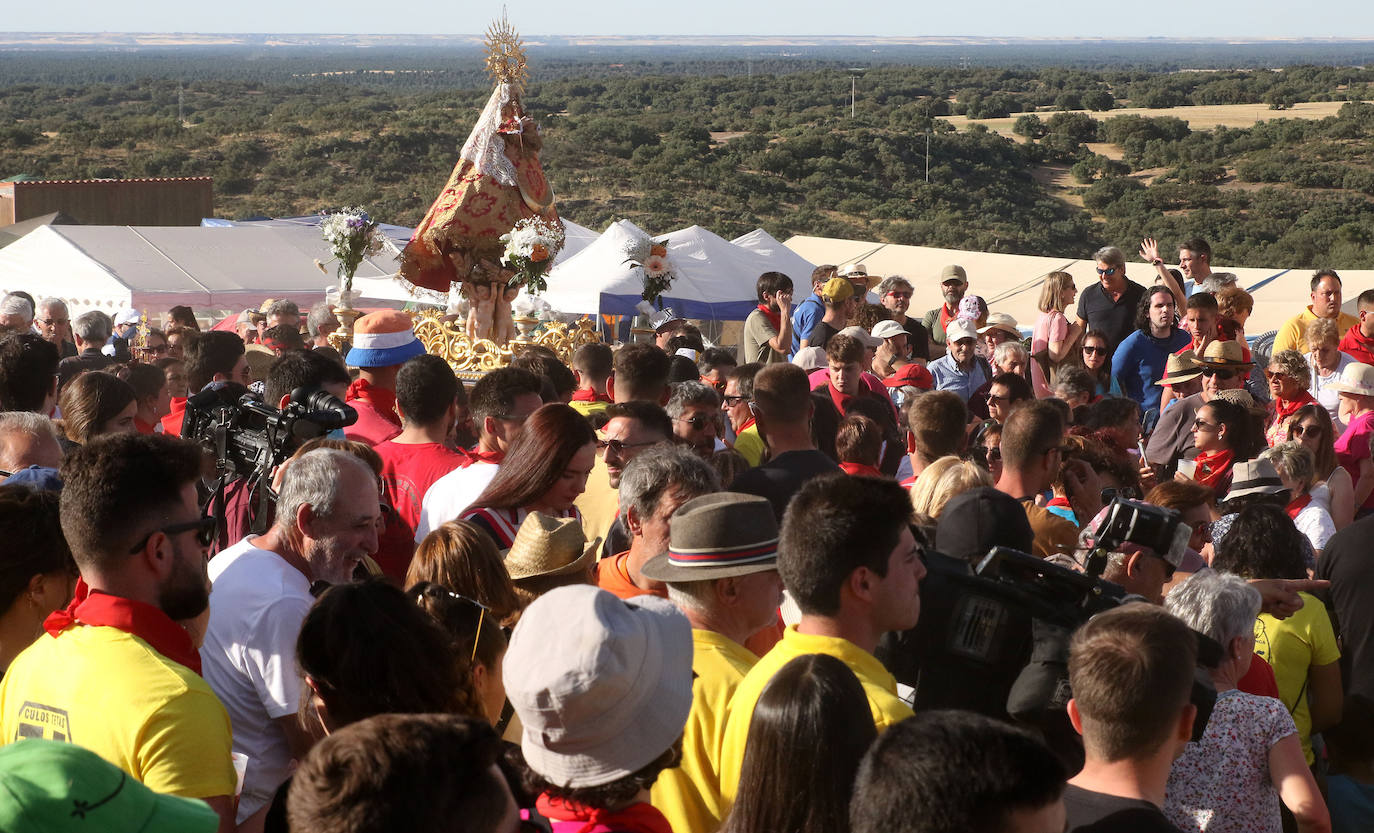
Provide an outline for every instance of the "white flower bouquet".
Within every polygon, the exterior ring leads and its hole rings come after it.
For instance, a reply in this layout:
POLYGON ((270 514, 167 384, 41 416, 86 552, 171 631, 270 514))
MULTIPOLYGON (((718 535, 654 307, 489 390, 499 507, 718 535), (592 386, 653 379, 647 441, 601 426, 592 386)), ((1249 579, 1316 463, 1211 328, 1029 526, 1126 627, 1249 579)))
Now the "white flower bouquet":
POLYGON ((343 292, 351 292, 354 274, 364 258, 382 251, 386 241, 376 222, 361 207, 349 207, 330 213, 322 213, 321 233, 324 240, 329 244, 333 260, 338 261, 337 272, 340 279, 343 292))
POLYGON ((642 297, 644 301, 657 305, 661 297, 670 287, 677 274, 674 265, 667 255, 667 242, 658 243, 646 236, 629 241, 626 245, 625 251, 627 258, 624 262, 639 268, 644 275, 642 297))
POLYGON ((505 245, 502 264, 517 273, 509 281, 509 286, 523 286, 532 295, 547 289, 546 276, 557 254, 564 245, 565 235, 561 220, 546 221, 537 216, 519 220, 512 231, 499 238, 505 245))

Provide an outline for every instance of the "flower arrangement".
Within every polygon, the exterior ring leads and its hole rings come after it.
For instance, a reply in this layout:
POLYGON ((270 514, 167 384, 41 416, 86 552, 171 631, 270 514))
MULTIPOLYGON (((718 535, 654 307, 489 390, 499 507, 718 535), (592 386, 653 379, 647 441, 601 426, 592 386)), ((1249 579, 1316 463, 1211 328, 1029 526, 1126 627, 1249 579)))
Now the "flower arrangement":
POLYGON ((512 231, 499 238, 506 245, 503 257, 503 265, 517 272, 509 281, 508 286, 524 286, 531 295, 547 290, 547 282, 545 278, 565 240, 564 230, 560 220, 547 221, 538 217, 530 217, 518 221, 512 231))
POLYGON ((640 268, 644 276, 642 297, 644 301, 658 305, 662 296, 670 287, 677 275, 675 267, 667 255, 667 244, 657 242, 646 236, 628 242, 625 249, 627 258, 624 262, 640 268))
POLYGON ((333 260, 337 261, 337 272, 344 292, 351 292, 354 274, 364 258, 382 251, 386 240, 379 228, 379 223, 375 221, 361 207, 349 207, 330 213, 322 213, 321 232, 324 240, 329 244, 333 260))

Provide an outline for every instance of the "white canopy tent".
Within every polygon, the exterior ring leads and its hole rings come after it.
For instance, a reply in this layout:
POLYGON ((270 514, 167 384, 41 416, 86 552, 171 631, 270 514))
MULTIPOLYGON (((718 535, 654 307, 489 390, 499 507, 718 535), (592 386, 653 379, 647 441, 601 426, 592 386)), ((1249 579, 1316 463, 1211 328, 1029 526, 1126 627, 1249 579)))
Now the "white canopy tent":
MULTIPOLYGON (((756 305, 755 285, 759 275, 767 271, 800 272, 806 281, 813 266, 778 244, 771 250, 766 241, 755 237, 756 247, 739 246, 698 225, 654 237, 658 241, 667 243, 668 255, 678 274, 662 302, 688 318, 708 320, 742 320, 756 305)), ((554 267, 548 278, 549 289, 543 296, 555 310, 565 313, 634 315, 641 298, 643 280, 641 271, 626 262, 625 246, 643 233, 631 221, 616 221, 578 255, 554 267)))
MULTIPOLYGON (((910 280, 916 290, 909 309, 917 318, 940 303, 939 275, 944 265, 959 264, 965 268, 970 282, 969 292, 982 296, 992 310, 1011 314, 1023 328, 1030 329, 1039 315, 1037 305, 1044 276, 1053 270, 1072 273, 1080 291, 1098 279, 1095 262, 1087 258, 1056 258, 978 252, 795 235, 784 245, 811 261, 841 266, 862 262, 873 275, 901 275, 910 280)), ((1236 274, 1239 285, 1255 297, 1254 311, 1245 328, 1248 336, 1255 336, 1277 328, 1309 304, 1311 270, 1274 268, 1235 268, 1222 265, 1215 269, 1236 274)), ((1354 314, 1357 294, 1374 286, 1374 270, 1339 270, 1343 281, 1345 311, 1354 314)), ((1127 277, 1147 286, 1155 282, 1155 270, 1145 263, 1127 263, 1127 277)))
MULTIPOLYGON (((0 290, 25 290, 37 297, 59 295, 75 315, 92 308, 108 312, 124 308, 159 311, 181 303, 199 310, 239 309, 260 304, 264 298, 289 299, 305 306, 323 299, 326 286, 336 283, 333 273, 323 275, 313 262, 329 258, 325 242, 310 228, 66 226, 44 226, 0 251, 0 290)), ((394 260, 379 256, 360 264, 355 282, 365 305, 398 307, 416 299, 389 276, 394 272, 394 260)))
POLYGON ((792 279, 794 286, 794 296, 799 300, 809 294, 811 273, 817 265, 787 247, 762 228, 758 228, 731 241, 735 245, 754 252, 769 259, 771 270, 781 272, 792 279))

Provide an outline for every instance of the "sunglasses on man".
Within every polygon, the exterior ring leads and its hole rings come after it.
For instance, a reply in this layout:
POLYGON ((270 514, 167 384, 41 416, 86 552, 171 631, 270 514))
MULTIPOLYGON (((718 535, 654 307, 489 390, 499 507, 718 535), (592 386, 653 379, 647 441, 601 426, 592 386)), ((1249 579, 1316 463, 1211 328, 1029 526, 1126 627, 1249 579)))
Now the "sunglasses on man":
POLYGON ((202 547, 208 547, 214 542, 217 525, 217 520, 213 517, 202 517, 195 520, 174 524, 151 531, 141 539, 139 543, 129 550, 129 554, 136 554, 144 549, 154 534, 160 532, 170 537, 194 530, 196 542, 202 547))

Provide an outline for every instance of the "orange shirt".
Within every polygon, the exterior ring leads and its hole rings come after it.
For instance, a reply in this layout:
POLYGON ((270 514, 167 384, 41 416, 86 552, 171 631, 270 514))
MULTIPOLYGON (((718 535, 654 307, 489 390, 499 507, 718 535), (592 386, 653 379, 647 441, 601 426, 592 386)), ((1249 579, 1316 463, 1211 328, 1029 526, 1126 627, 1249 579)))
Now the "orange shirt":
POLYGON ((597 568, 597 586, 625 600, 641 595, 654 595, 667 598, 666 589, 655 591, 643 589, 634 584, 628 572, 628 550, 610 558, 601 560, 597 568))

